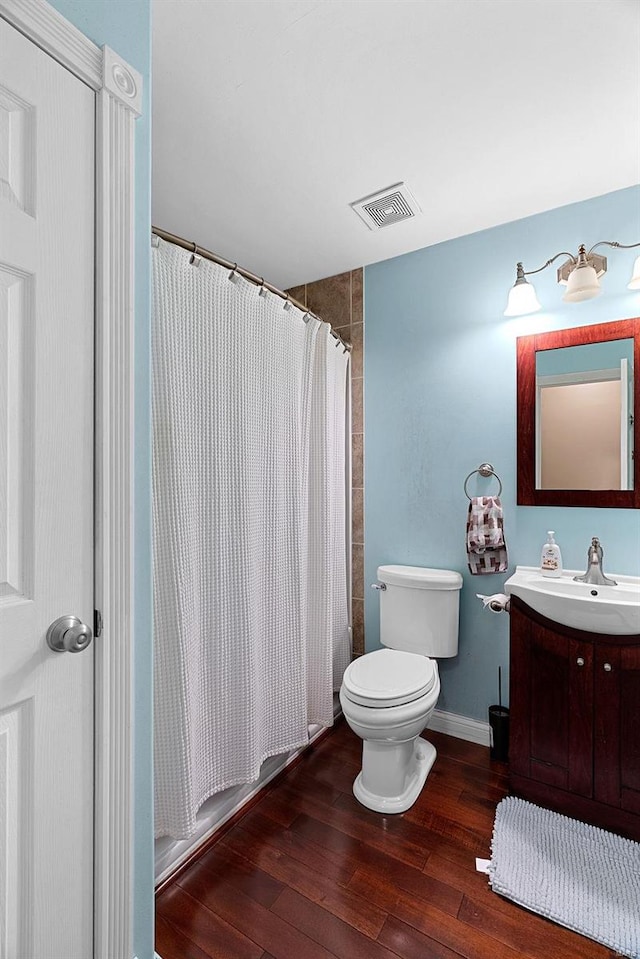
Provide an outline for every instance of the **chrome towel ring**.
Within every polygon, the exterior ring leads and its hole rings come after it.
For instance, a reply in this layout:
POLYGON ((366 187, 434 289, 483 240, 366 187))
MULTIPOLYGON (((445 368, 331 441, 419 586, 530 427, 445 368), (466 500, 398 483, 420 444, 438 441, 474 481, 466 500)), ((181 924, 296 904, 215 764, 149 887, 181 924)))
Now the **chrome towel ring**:
POLYGON ((499 488, 498 493, 493 495, 501 496, 502 490, 502 483, 498 474, 494 471, 493 466, 489 463, 483 463, 476 469, 471 471, 466 478, 464 482, 464 493, 471 502, 472 498, 467 491, 467 485, 470 478, 477 473, 486 478, 494 475, 499 484, 499 488))

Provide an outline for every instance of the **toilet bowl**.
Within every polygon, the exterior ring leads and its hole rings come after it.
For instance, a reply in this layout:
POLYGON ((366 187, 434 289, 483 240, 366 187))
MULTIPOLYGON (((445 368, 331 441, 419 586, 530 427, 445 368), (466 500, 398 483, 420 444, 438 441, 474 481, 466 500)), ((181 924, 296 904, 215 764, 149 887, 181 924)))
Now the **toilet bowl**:
POLYGON ((386 648, 367 653, 353 661, 346 669, 340 692, 341 707, 347 723, 363 741, 362 768, 353 785, 354 796, 366 807, 380 813, 400 813, 411 807, 418 797, 436 757, 435 746, 420 737, 428 723, 438 700, 440 684, 437 662, 430 656, 449 657, 457 654, 459 593, 463 578, 455 571, 398 566, 378 567, 381 610, 381 642, 386 648))
POLYGON ((419 737, 429 720, 438 700, 440 685, 437 664, 430 659, 408 652, 385 649, 370 653, 352 663, 346 670, 340 693, 340 700, 343 713, 350 727, 363 741, 363 756, 362 769, 353 785, 354 796, 366 807, 381 813, 401 813, 416 801, 436 757, 435 747, 419 737))

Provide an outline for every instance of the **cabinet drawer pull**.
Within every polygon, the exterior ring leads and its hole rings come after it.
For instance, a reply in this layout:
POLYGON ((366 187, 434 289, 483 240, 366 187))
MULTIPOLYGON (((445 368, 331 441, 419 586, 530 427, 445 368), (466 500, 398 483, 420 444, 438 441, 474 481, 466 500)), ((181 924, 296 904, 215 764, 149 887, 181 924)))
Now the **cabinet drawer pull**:
POLYGON ((612 665, 609 663, 605 663, 603 669, 607 672, 611 672, 612 670, 612 665))
POLYGON ((584 658, 582 657, 578 657, 576 661, 578 666, 580 667, 584 666, 585 662, 584 658))

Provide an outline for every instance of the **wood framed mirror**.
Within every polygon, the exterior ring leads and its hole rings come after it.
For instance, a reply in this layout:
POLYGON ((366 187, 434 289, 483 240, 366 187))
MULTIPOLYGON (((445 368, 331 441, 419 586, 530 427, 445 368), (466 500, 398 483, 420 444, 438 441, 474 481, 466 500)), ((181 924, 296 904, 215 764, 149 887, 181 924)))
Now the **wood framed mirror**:
POLYGON ((518 505, 640 508, 640 317, 517 338, 517 501, 518 505))

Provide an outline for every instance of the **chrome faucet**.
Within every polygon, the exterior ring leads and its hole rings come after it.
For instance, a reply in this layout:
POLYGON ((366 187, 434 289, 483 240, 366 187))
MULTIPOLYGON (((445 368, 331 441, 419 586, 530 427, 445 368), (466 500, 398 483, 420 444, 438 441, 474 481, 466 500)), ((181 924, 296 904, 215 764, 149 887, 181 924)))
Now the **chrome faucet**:
POLYGON ((603 585, 616 586, 617 582, 605 576, 603 572, 603 550, 597 537, 593 537, 591 545, 588 550, 588 562, 587 569, 584 575, 574 577, 575 581, 596 585, 603 585))

